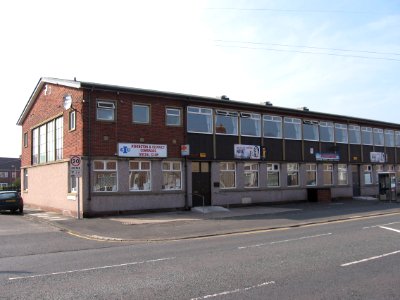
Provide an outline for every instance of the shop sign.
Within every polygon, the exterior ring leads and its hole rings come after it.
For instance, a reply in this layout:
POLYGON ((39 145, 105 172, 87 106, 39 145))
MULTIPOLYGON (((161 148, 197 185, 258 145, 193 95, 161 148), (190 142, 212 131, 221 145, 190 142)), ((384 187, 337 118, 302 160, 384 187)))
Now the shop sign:
POLYGON ((260 159, 260 146, 253 145, 249 145, 235 144, 234 147, 234 157, 237 159, 260 159))
POLYGON ((188 144, 184 145, 181 145, 181 156, 189 156, 190 154, 190 145, 188 144))
POLYGON ((383 152, 370 152, 370 158, 371 162, 381 163, 385 163, 386 161, 386 154, 383 152))
POLYGON ((340 157, 339 154, 333 153, 315 153, 316 160, 319 161, 339 161, 340 157))
POLYGON ((119 143, 118 146, 118 156, 125 157, 145 157, 149 158, 154 157, 167 157, 167 145, 150 144, 132 143, 119 143))

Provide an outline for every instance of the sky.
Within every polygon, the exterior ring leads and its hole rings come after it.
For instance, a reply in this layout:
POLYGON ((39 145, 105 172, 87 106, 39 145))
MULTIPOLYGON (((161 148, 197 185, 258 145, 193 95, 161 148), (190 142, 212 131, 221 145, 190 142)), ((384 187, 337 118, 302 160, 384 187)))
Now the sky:
POLYGON ((16 124, 40 77, 51 77, 116 85, 213 97, 227 96, 232 100, 254 103, 270 102, 275 106, 291 108, 307 107, 311 111, 358 117, 400 124, 400 0, 270 0, 256 1, 149 0, 81 1, 14 0, 0 2, 1 45, 0 50, 0 88, 3 106, 0 112, 1 138, 0 157, 18 157, 21 153, 21 127, 16 124))

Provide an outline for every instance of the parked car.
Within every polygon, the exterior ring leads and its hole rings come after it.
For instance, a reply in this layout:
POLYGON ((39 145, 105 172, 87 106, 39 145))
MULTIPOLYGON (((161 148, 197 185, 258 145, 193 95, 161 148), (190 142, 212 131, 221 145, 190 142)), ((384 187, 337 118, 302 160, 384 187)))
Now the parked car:
POLYGON ((23 200, 19 193, 15 191, 1 191, 0 194, 0 211, 3 210, 9 210, 13 213, 14 213, 18 210, 21 215, 23 212, 23 200))

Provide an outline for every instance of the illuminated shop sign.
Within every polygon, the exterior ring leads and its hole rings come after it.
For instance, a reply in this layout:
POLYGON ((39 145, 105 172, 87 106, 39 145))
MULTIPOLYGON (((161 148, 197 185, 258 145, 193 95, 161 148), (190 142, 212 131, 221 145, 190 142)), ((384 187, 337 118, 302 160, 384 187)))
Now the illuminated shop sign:
POLYGON ((118 156, 123 157, 144 157, 148 158, 155 157, 167 157, 167 145, 150 144, 132 143, 119 143, 118 146, 118 156))

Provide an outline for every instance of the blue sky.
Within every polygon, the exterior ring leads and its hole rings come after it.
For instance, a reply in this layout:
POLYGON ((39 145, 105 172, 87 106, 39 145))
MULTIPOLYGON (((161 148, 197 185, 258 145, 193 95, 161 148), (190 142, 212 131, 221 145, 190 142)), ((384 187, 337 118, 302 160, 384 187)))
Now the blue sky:
POLYGON ((400 98, 400 1, 218 1, 175 1, 102 1, 34 1, 17 0, 0 2, 0 24, 2 29, 2 48, 0 58, 0 76, 3 108, 0 113, 0 122, 3 137, 0 148, 0 156, 17 157, 21 152, 21 128, 15 124, 40 77, 53 77, 120 85, 215 97, 226 95, 231 99, 255 103, 269 101, 278 106, 293 108, 306 106, 312 111, 316 111, 399 123, 400 98))

